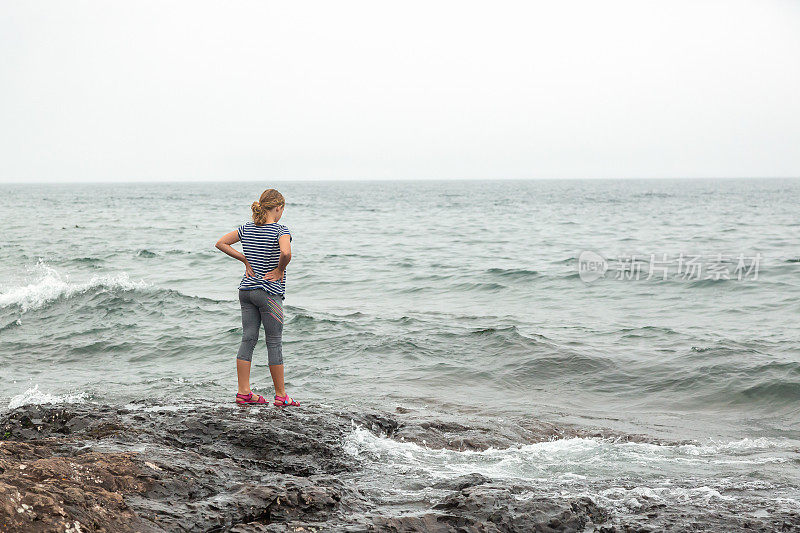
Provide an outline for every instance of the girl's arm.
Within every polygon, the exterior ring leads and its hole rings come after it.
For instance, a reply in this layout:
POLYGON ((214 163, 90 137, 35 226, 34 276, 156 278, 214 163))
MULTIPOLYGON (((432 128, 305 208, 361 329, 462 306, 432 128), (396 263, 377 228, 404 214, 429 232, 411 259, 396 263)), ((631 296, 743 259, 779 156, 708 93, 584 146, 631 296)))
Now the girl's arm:
POLYGON ((277 268, 265 274, 262 278, 271 281, 278 281, 282 279, 284 274, 285 269, 291 259, 291 254, 290 235, 282 235, 278 240, 280 252, 279 262, 277 268))
POLYGON ((222 236, 217 242, 215 247, 230 256, 244 263, 246 267, 246 271, 245 275, 251 277, 255 277, 255 274, 250 264, 247 260, 244 254, 233 248, 231 245, 239 241, 238 231, 234 230, 222 236))

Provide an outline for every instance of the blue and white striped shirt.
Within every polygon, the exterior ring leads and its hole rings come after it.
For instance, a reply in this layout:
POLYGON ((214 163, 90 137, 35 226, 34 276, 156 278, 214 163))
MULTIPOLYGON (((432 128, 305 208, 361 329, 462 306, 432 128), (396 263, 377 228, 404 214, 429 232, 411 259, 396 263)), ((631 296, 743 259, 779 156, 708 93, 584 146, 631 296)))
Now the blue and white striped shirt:
POLYGON ((286 226, 276 223, 257 225, 252 222, 248 222, 237 228, 239 238, 246 258, 255 272, 255 277, 243 276, 238 289, 249 290, 261 288, 270 294, 283 296, 285 292, 285 284, 286 276, 285 271, 282 281, 270 281, 263 279, 264 275, 278 267, 280 252, 278 238, 283 235, 289 235, 291 241, 291 235, 289 230, 286 226))

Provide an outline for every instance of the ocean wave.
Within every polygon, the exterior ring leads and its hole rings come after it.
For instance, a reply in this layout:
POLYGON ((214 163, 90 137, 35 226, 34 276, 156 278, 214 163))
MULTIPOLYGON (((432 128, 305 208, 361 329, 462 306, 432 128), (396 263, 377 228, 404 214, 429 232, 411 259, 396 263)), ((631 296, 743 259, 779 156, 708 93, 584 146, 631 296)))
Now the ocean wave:
POLYGON ((504 279, 515 280, 526 280, 535 278, 540 276, 539 271, 524 269, 502 268, 490 268, 486 272, 504 279))
POLYGON ((287 323, 299 326, 299 327, 315 325, 313 326, 328 324, 340 324, 346 322, 346 321, 338 319, 315 316, 306 312, 298 312, 293 314, 287 323))
POLYGON ((556 439, 501 448, 490 447, 484 450, 456 450, 445 448, 430 448, 425 445, 374 433, 354 422, 351 433, 345 438, 344 451, 352 456, 379 460, 387 463, 396 462, 425 464, 433 470, 440 468, 448 471, 459 470, 458 474, 477 472, 491 477, 504 478, 536 478, 542 475, 574 474, 579 471, 591 474, 591 465, 596 465, 604 470, 612 466, 621 474, 625 471, 636 471, 637 465, 647 463, 652 468, 668 469, 677 465, 700 465, 729 464, 733 458, 740 464, 761 464, 790 462, 797 442, 786 439, 746 438, 733 441, 710 441, 706 443, 670 444, 624 441, 599 437, 576 437, 556 439))
POLYGON ((0 292, 0 308, 18 306, 24 312, 42 307, 53 301, 63 298, 68 298, 74 295, 97 289, 102 290, 129 290, 144 289, 150 286, 143 281, 132 281, 126 272, 110 275, 94 276, 86 282, 74 283, 65 280, 58 271, 41 263, 36 266, 38 273, 38 280, 27 285, 7 288, 0 292))
MULTIPOLYGON (((70 282, 68 276, 63 276, 56 270, 46 265, 41 264, 36 267, 38 274, 36 281, 27 285, 7 288, 0 293, 0 309, 20 309, 23 313, 44 308, 55 302, 68 300, 82 296, 106 295, 108 299, 103 301, 107 305, 128 303, 132 301, 150 305, 155 304, 160 306, 168 301, 182 300, 186 303, 224 304, 229 300, 221 300, 200 296, 189 295, 174 289, 158 288, 143 280, 132 280, 126 272, 92 276, 88 281, 70 282), (123 301, 114 300, 123 294, 127 295, 123 301)), ((0 329, 10 328, 20 324, 12 321, 0 329)), ((99 301, 94 301, 92 307, 98 309, 102 307, 99 301)))
POLYGON ((468 291, 478 290, 480 291, 495 292, 503 290, 507 288, 507 286, 502 284, 491 282, 464 282, 460 283, 455 283, 447 290, 468 291))
POLYGON ((482 327, 472 328, 468 331, 469 335, 480 336, 497 336, 508 339, 531 341, 535 342, 548 340, 545 336, 538 334, 526 335, 522 334, 518 327, 514 325, 499 325, 497 326, 482 327))
POLYGON ((744 404, 748 404, 757 403, 772 407, 781 406, 796 406, 800 400, 800 379, 791 380, 787 378, 776 378, 774 379, 766 379, 760 382, 739 390, 732 390, 727 398, 727 403, 734 406, 744 404))
POLYGON ((559 260, 553 260, 552 263, 555 264, 560 264, 564 265, 569 264, 576 264, 578 260, 578 256, 573 256, 559 260))
POLYGON ((88 266, 96 268, 100 268, 100 264, 104 263, 104 259, 100 258, 92 257, 78 257, 67 260, 66 263, 78 266, 88 266))
POLYGON ((681 335, 678 332, 668 327, 648 325, 647 326, 624 328, 617 330, 616 333, 621 335, 622 338, 655 338, 670 336, 681 335))
POLYGON ((8 330, 19 326, 23 324, 22 323, 20 319, 17 319, 2 326, 0 326, 0 331, 8 330))
POLYGON ((633 195, 633 198, 670 198, 675 196, 674 194, 670 193, 651 191, 647 191, 649 192, 644 192, 633 195))
POLYGON ((23 405, 36 404, 82 403, 88 399, 87 393, 82 391, 81 392, 58 395, 54 395, 40 391, 38 383, 22 393, 11 398, 8 405, 8 409, 14 409, 23 405))

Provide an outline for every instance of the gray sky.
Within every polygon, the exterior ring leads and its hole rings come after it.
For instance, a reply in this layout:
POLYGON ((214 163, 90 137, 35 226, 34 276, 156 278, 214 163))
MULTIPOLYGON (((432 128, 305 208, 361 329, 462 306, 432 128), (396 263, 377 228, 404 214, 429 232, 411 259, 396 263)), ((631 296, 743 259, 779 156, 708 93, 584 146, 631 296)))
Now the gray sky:
POLYGON ((435 1, 208 2, 200 1, 0 1, 0 181, 155 180, 289 178, 486 178, 800 176, 800 3, 793 0, 501 2, 435 1))

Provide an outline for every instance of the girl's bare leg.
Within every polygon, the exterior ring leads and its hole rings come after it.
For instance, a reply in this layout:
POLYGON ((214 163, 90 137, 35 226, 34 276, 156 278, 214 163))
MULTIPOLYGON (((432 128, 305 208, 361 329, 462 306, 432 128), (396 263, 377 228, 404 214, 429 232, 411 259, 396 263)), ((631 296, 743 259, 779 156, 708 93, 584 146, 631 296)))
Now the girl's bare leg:
POLYGON ((251 366, 251 361, 241 360, 243 359, 236 359, 236 364, 238 383, 238 393, 247 395, 250 391, 250 380, 249 382, 251 366))
MULTIPOLYGON (((277 365, 268 365, 275 389, 277 395, 282 397, 286 395, 284 384, 284 367, 282 363, 277 365)), ((249 365, 248 370, 249 372, 249 365)))

